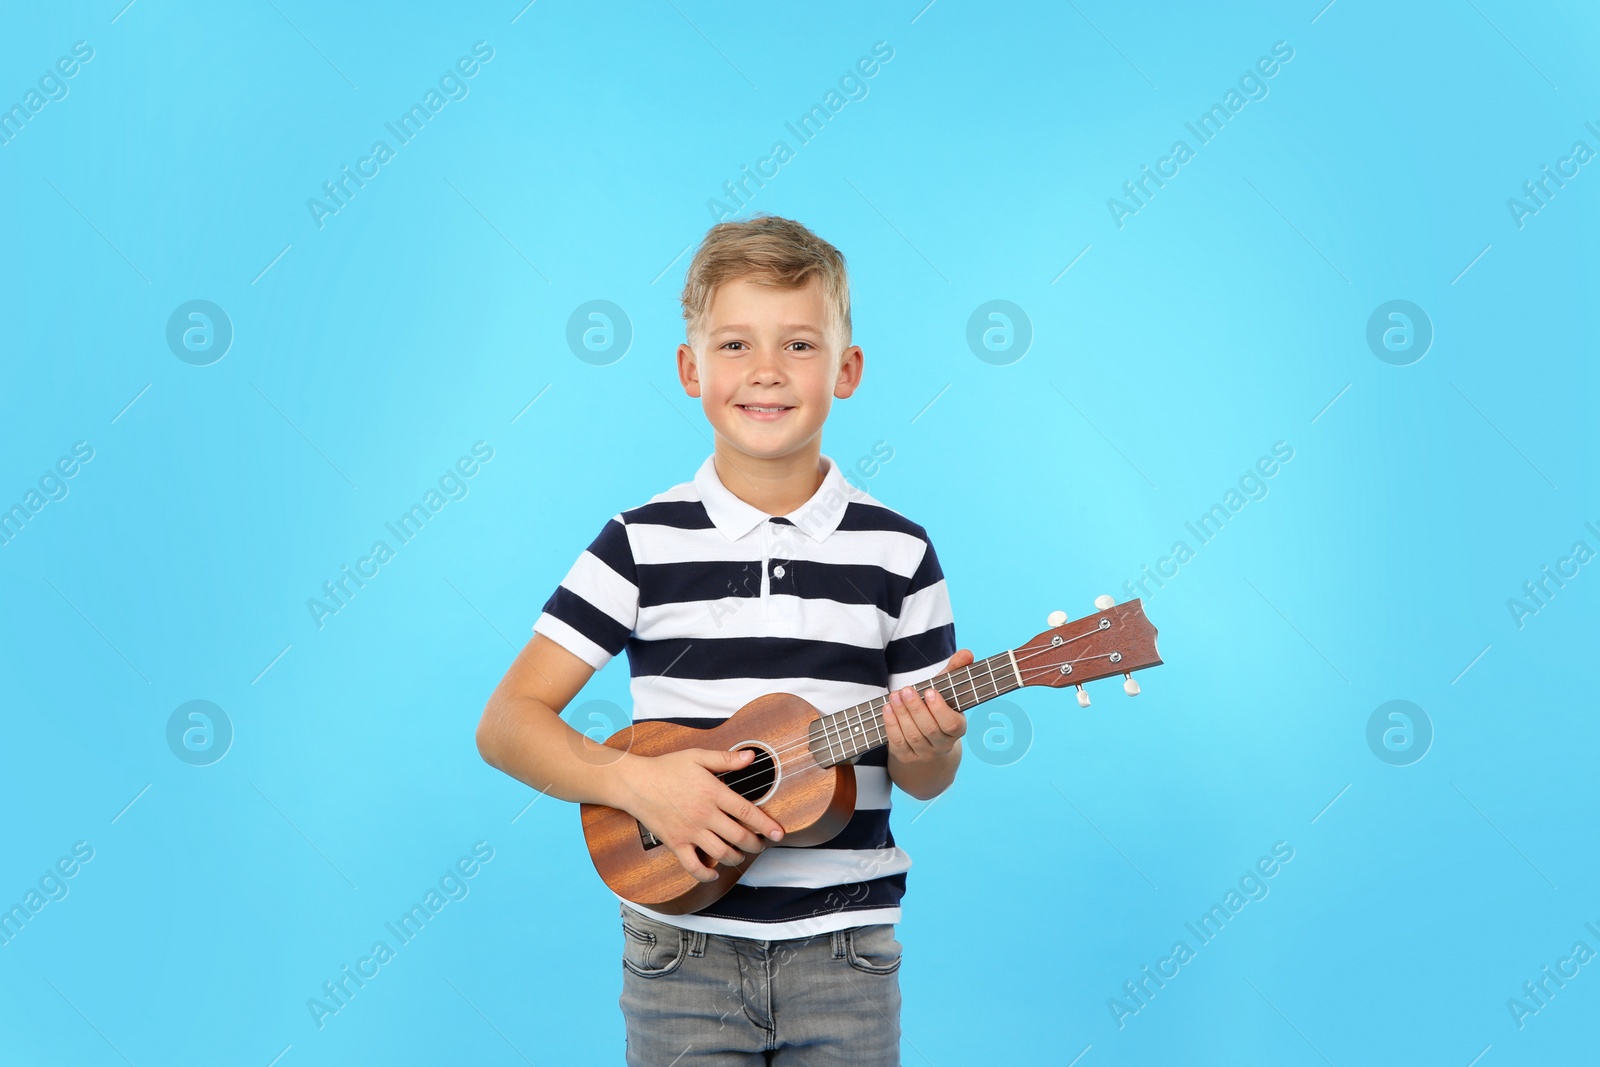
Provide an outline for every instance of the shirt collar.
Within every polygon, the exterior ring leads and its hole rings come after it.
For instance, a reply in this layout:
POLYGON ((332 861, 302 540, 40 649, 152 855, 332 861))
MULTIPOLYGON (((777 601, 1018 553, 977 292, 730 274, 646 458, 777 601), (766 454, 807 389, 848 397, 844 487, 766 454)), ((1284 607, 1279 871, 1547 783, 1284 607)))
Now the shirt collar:
MULTIPOLYGON (((850 500, 859 498, 860 494, 841 474, 837 465, 829 456, 823 454, 820 458, 825 467, 823 481, 811 498, 804 504, 782 517, 817 542, 823 541, 839 527, 850 500)), ((738 541, 760 525, 774 517, 734 495, 722 482, 716 471, 713 454, 704 461, 693 480, 708 514, 716 528, 730 541, 738 541)))

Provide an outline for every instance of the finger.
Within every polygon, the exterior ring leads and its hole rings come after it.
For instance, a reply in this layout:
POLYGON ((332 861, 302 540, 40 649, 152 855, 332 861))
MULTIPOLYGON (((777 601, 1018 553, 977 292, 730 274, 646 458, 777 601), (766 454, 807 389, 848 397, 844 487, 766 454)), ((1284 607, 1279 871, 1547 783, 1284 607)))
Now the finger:
POLYGON ((934 688, 930 687, 925 695, 927 704, 941 732, 951 737, 960 737, 965 731, 965 717, 953 709, 945 698, 934 688))
POLYGON ((708 821, 708 828, 729 844, 747 854, 759 853, 765 846, 763 839, 748 828, 733 819, 718 815, 708 821))
POLYGON ((736 769, 745 766, 753 758, 754 752, 749 749, 721 750, 700 749, 689 750, 701 765, 714 772, 719 772, 736 769))
POLYGON ((710 830, 705 830, 696 838, 696 842, 705 853, 717 864, 728 866, 735 866, 742 862, 745 857, 739 851, 710 830))
POLYGON ((902 747, 913 756, 920 755, 925 751, 926 743, 904 705, 897 698, 899 694, 894 694, 886 711, 886 723, 892 722, 896 730, 900 734, 902 747))
POLYGON ((929 750, 938 751, 938 746, 933 742, 941 732, 932 712, 928 709, 922 697, 913 690, 911 696, 903 698, 903 706, 907 711, 924 746, 929 750))
POLYGON ((701 882, 713 881, 717 876, 714 870, 702 863, 696 851, 693 843, 689 842, 672 848, 681 864, 689 874, 701 882))
POLYGON ((894 706, 892 701, 884 707, 885 734, 892 753, 898 756, 902 753, 909 753, 899 716, 894 713, 894 706))
POLYGON ((975 661, 975 657, 970 649, 961 649, 956 652, 949 662, 947 667, 947 671, 970 665, 975 661))
POLYGON ((720 809, 709 814, 705 821, 706 828, 717 835, 723 841, 745 853, 759 852, 763 845, 763 840, 749 828, 727 815, 720 809))
POLYGON ((781 840, 784 831, 780 824, 755 804, 729 788, 721 798, 721 806, 724 811, 757 834, 774 841, 781 840))

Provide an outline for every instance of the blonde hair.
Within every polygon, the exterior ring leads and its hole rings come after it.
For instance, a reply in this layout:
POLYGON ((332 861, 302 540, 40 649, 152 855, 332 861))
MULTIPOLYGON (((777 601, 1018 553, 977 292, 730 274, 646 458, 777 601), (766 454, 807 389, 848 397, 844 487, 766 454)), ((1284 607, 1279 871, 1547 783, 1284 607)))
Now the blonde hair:
POLYGON ((688 340, 697 353, 704 338, 705 320, 715 289, 721 284, 741 278, 787 290, 805 287, 812 277, 820 277, 831 338, 838 341, 840 353, 852 337, 849 287, 845 259, 838 249, 795 220, 764 214, 747 219, 718 223, 708 231, 689 266, 681 299, 688 340))

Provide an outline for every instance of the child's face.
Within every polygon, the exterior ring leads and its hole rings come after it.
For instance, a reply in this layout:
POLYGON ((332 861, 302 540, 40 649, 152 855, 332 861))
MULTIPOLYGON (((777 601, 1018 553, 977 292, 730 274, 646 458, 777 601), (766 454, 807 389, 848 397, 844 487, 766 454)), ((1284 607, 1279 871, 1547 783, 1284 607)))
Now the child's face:
POLYGON ((679 377, 688 395, 701 399, 708 419, 722 439, 738 451, 760 458, 779 458, 803 451, 818 436, 830 411, 832 398, 849 398, 860 382, 864 360, 860 346, 842 348, 842 339, 828 333, 828 320, 820 279, 813 277, 804 288, 787 290, 738 278, 717 287, 706 315, 699 357, 688 344, 678 346, 679 377), (752 405, 785 409, 771 414, 747 410, 752 405))

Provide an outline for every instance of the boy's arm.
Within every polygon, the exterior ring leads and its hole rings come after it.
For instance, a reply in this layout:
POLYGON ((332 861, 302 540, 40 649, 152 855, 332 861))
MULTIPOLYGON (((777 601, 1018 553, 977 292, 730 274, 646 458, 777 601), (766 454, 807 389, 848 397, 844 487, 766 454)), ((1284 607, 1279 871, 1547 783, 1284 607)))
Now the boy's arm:
POLYGON ((625 754, 596 743, 561 720, 559 714, 595 673, 590 664, 542 634, 536 633, 515 659, 487 703, 475 735, 481 756, 491 765, 534 788, 564 800, 623 808, 625 800, 619 777, 625 754))
POLYGON ((486 762, 537 790, 572 802, 601 804, 628 812, 652 830, 676 854, 684 868, 702 882, 716 879, 716 870, 699 859, 697 848, 713 863, 735 865, 766 847, 758 833, 773 841, 781 840, 782 828, 776 821, 716 778, 716 773, 738 769, 750 760, 748 751, 689 749, 652 757, 622 752, 593 741, 561 720, 559 714, 595 672, 591 665, 542 633, 536 633, 518 656, 489 699, 476 732, 478 748, 486 762))
MULTIPOLYGON (((885 710, 885 731, 889 744, 888 771, 891 781, 913 797, 927 802, 945 791, 953 782, 962 754, 961 739, 967 728, 965 716, 951 707, 933 686, 919 693, 913 686, 891 692, 891 703, 885 710)), ((970 650, 962 649, 951 658, 947 669, 953 670, 970 664, 975 658, 970 650)))
POLYGON ((487 762, 524 783, 561 799, 626 809, 626 797, 619 787, 623 755, 582 735, 558 718, 563 709, 601 667, 622 651, 638 617, 638 579, 630 538, 621 513, 607 520, 544 605, 534 626, 534 636, 523 648, 488 701, 477 731, 478 749, 487 762))
POLYGON ((912 687, 909 696, 902 692, 933 675, 970 664, 974 660, 970 650, 956 650, 952 611, 946 582, 935 549, 925 537, 924 555, 908 584, 886 653, 890 666, 890 704, 885 710, 885 730, 888 740, 887 770, 891 781, 913 797, 929 801, 951 785, 961 758, 960 738, 966 730, 965 716, 951 708, 935 690, 928 686, 929 699, 912 687))
POLYGON ((685 870, 703 882, 717 879, 715 864, 737 865, 765 847, 758 833, 775 842, 783 837, 781 825, 715 776, 749 764, 750 750, 683 749, 652 757, 619 751, 584 736, 560 719, 560 713, 596 671, 621 652, 638 621, 638 574, 623 514, 610 519, 562 580, 534 624, 534 634, 489 699, 477 730, 478 749, 486 762, 538 790, 568 801, 599 804, 626 812, 650 829, 678 858, 685 870))

